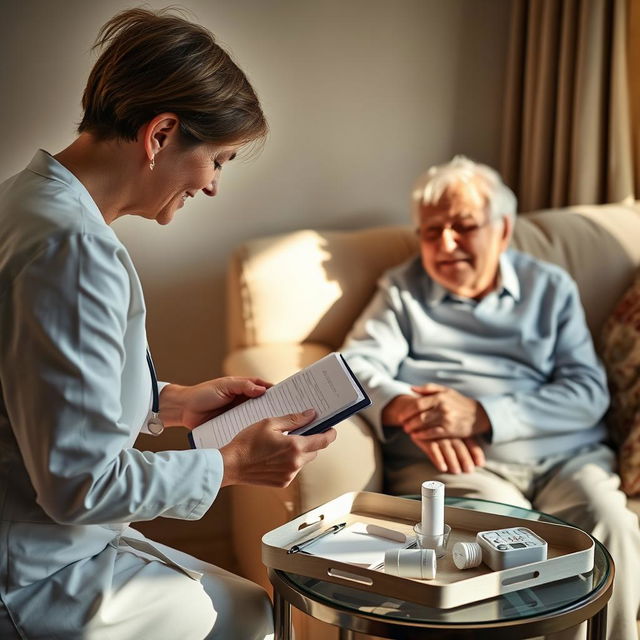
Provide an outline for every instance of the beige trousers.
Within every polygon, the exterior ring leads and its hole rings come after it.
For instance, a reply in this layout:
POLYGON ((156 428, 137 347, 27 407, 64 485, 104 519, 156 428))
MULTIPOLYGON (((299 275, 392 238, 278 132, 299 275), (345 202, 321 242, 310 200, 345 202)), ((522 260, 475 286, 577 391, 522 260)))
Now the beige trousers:
MULTIPOLYGON (((445 483, 447 495, 481 498, 538 510, 556 516, 589 532, 609 550, 615 562, 615 577, 613 594, 609 603, 607 636, 609 640, 637 640, 638 636, 636 621, 640 605, 640 531, 637 516, 626 508, 626 495, 619 489, 620 481, 614 470, 616 462, 614 453, 605 445, 595 445, 575 452, 549 457, 532 464, 513 464, 489 461, 486 466, 468 474, 441 474, 428 462, 411 464, 399 469, 385 468, 385 478, 388 491, 393 494, 419 494, 422 481, 439 480, 445 483)), ((579 633, 557 635, 553 637, 584 637, 582 629, 579 633)))

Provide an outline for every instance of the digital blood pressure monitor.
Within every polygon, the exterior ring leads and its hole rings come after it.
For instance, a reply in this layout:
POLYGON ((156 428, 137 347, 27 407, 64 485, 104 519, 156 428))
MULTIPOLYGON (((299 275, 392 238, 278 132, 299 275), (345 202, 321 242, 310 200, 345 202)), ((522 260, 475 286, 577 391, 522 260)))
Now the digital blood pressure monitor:
POLYGON ((500 570, 534 562, 546 560, 547 556, 547 543, 528 528, 518 527, 498 530, 483 531, 476 534, 476 541, 482 549, 482 561, 494 570, 500 570))
POLYGON ((547 543, 530 529, 522 527, 505 529, 482 531, 477 533, 475 543, 461 542, 455 544, 452 552, 455 565, 460 569, 472 568, 483 562, 493 570, 497 571, 535 562, 547 560, 547 543))

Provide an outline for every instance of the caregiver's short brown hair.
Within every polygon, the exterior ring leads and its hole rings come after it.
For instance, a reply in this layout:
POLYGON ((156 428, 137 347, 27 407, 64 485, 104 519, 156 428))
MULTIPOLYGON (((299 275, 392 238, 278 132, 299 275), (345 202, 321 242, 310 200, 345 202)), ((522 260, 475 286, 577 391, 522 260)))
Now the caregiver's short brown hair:
POLYGON ((180 117, 180 127, 185 143, 208 143, 217 144, 242 143, 265 138, 267 125, 255 92, 244 74, 219 45, 208 30, 166 10, 155 12, 137 8, 118 13, 101 28, 95 46, 104 48, 89 77, 81 102, 85 113, 77 130, 90 133, 101 139, 135 140, 140 127, 160 113, 171 112, 180 117))

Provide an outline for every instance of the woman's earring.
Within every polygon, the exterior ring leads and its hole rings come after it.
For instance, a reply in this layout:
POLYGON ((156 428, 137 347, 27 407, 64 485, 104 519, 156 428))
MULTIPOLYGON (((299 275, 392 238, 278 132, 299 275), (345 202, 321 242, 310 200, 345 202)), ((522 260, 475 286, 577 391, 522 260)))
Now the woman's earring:
POLYGON ((153 171, 155 167, 155 156, 153 156, 151 162, 149 163, 149 167, 151 171, 153 171))

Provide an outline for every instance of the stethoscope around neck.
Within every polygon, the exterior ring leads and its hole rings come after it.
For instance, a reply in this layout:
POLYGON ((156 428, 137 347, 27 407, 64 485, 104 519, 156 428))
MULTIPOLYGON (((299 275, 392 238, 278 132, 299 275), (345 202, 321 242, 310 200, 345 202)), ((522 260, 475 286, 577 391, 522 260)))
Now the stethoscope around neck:
POLYGON ((146 425, 149 433, 155 436, 159 436, 164 430, 164 425, 159 416, 159 394, 158 381, 154 365, 148 348, 146 351, 146 358, 151 378, 152 394, 151 416, 147 420, 146 425))

